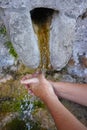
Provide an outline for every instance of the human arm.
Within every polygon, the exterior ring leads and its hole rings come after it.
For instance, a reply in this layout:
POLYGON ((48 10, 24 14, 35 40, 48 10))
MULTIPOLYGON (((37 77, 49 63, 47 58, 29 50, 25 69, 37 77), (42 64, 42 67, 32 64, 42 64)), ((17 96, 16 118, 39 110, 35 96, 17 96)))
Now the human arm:
MULTIPOLYGON (((27 89, 30 90, 32 90, 35 95, 41 98, 46 105, 50 112, 55 122, 57 129, 62 130, 87 130, 87 128, 76 119, 62 104, 59 100, 55 93, 54 92, 52 85, 45 79, 43 75, 38 76, 40 77, 36 77, 39 79, 37 80, 34 77, 34 81, 33 83, 33 79, 26 83, 26 79, 24 83, 22 80, 22 84, 23 84, 27 85, 27 89), (36 80, 36 84, 35 81, 36 80)), ((30 77, 31 79, 31 76, 30 77)))
POLYGON ((58 99, 56 95, 52 96, 50 94, 50 97, 46 99, 44 99, 44 102, 48 108, 53 118, 55 123, 58 130, 87 130, 87 128, 76 119, 75 116, 72 115, 62 104, 58 99))
POLYGON ((59 96, 66 99, 73 101, 82 105, 83 105, 87 106, 87 84, 79 84, 75 83, 61 82, 54 82, 50 81, 50 82, 54 87, 56 94, 58 94, 58 96, 59 96))

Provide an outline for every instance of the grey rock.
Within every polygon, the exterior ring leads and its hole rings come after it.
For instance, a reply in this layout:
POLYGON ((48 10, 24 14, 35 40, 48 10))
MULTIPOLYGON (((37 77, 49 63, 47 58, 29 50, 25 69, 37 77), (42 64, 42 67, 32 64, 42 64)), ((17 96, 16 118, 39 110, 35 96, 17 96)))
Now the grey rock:
POLYGON ((87 75, 85 78, 85 83, 87 83, 87 75))
POLYGON ((40 56, 37 44, 37 39, 34 33, 31 21, 29 14, 29 12, 28 11, 24 11, 20 13, 21 12, 11 12, 11 13, 8 11, 5 12, 7 17, 9 17, 8 21, 9 25, 10 33, 10 37, 14 47, 19 55, 20 59, 24 62, 23 63, 31 68, 35 68, 38 67, 40 58, 40 56))
POLYGON ((86 74, 84 70, 81 66, 82 65, 77 64, 79 65, 75 65, 71 67, 68 67, 68 73, 74 76, 74 75, 80 77, 86 77, 87 76, 87 72, 86 74))
POLYGON ((72 41, 74 38, 74 37, 75 21, 72 19, 70 19, 64 15, 60 14, 59 16, 55 15, 52 22, 51 27, 50 41, 50 45, 51 59, 51 63, 54 69, 59 70, 65 66, 70 58, 72 53, 72 41))
POLYGON ((73 59, 75 62, 74 66, 70 67, 68 67, 68 72, 73 75, 77 75, 79 77, 87 77, 87 68, 82 66, 81 64, 80 57, 84 56, 87 61, 87 17, 83 19, 80 17, 77 19, 76 30, 76 38, 73 45, 73 59))
POLYGON ((8 75, 4 76, 4 78, 0 78, 0 84, 3 83, 5 83, 9 80, 13 79, 11 75, 8 75))
POLYGON ((2 69, 2 67, 6 67, 10 66, 14 64, 14 58, 9 54, 9 50, 6 48, 4 44, 7 40, 7 38, 2 35, 0 35, 0 69, 2 69))
POLYGON ((42 7, 51 8, 57 10, 58 10, 63 13, 69 17, 77 18, 80 14, 82 14, 87 7, 87 0, 50 0, 50 2, 49 2, 46 0, 45 1, 43 0, 39 1, 41 0, 30 0, 31 5, 31 9, 37 7, 42 7))
POLYGON ((79 56, 84 54, 87 55, 87 18, 84 18, 83 20, 80 18, 79 17, 77 21, 76 32, 76 37, 73 47, 73 56, 76 63, 80 62, 79 61, 78 58, 79 60, 79 56))
POLYGON ((75 84, 76 80, 75 79, 70 76, 71 75, 65 74, 67 75, 63 75, 61 79, 61 81, 65 82, 69 82, 73 83, 74 82, 75 84))
POLYGON ((22 0, 14 0, 16 1, 12 0, 2 0, 4 1, 0 0, 0 7, 6 9, 23 9, 27 7, 28 5, 29 7, 29 0, 24 0, 26 1, 22 0))
POLYGON ((53 77, 54 80, 60 79, 61 75, 60 73, 55 73, 53 77))

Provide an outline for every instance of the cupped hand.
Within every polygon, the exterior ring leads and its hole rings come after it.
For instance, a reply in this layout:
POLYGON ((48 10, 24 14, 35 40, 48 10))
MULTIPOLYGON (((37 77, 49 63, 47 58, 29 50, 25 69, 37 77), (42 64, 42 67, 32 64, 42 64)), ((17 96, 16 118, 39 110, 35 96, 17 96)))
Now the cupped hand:
POLYGON ((50 96, 54 96, 55 95, 52 85, 48 82, 50 81, 47 81, 43 74, 36 73, 32 75, 30 74, 31 75, 26 75, 21 81, 21 83, 25 85, 28 90, 29 92, 29 90, 33 92, 35 95, 43 100, 44 100, 50 96))

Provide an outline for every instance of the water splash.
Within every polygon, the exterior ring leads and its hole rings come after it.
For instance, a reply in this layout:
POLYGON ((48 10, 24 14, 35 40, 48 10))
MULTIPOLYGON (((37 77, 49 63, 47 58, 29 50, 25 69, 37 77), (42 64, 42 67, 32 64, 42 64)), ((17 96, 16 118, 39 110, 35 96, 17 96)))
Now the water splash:
POLYGON ((34 118, 34 112, 39 108, 45 108, 44 104, 42 103, 44 102, 40 102, 42 101, 34 96, 30 95, 25 95, 25 96, 21 102, 21 117, 24 121, 26 124, 27 129, 29 130, 33 130, 34 128, 37 129, 35 128, 40 129, 41 128, 40 123, 41 122, 37 122, 34 118))
POLYGON ((32 123, 34 124, 34 119, 33 121, 32 113, 34 109, 34 102, 36 98, 36 97, 33 96, 32 98, 30 95, 25 95, 25 96, 22 102, 21 103, 22 119, 26 122, 26 125, 28 129, 29 130, 33 129, 32 128, 31 122, 32 123))

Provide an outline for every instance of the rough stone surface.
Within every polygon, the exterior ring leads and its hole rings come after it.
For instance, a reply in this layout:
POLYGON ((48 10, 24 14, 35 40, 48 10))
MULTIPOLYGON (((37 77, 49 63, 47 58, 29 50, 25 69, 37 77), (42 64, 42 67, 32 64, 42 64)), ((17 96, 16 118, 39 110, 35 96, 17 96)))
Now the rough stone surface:
POLYGON ((65 82, 69 82, 74 83, 76 82, 76 79, 71 77, 70 75, 66 74, 67 75, 63 75, 61 79, 61 81, 65 82))
MULTIPOLYGON (((4 68, 8 68, 8 67, 13 65, 15 61, 14 57, 12 57, 9 53, 9 49, 5 46, 5 42, 7 42, 9 40, 7 36, 3 34, 2 35, 0 31, 0 78, 4 76, 3 69, 4 68)), ((0 30, 3 26, 4 28, 3 22, 0 16, 0 30)))
POLYGON ((83 20, 81 17, 82 16, 78 17, 77 21, 76 30, 76 38, 73 45, 73 53, 72 57, 74 61, 74 64, 69 66, 68 69, 69 73, 73 75, 76 75, 80 77, 87 77, 87 18, 86 16, 83 20))
POLYGON ((35 36, 31 22, 30 15, 29 17, 29 13, 27 10, 27 12, 25 11, 20 13, 18 12, 12 12, 10 13, 9 11, 5 13, 7 14, 5 15, 9 16, 9 20, 7 21, 9 21, 10 37, 15 49, 16 49, 16 50, 20 57, 21 60, 22 58, 23 63, 31 68, 34 68, 38 67, 39 63, 39 59, 40 59, 39 55, 39 51, 38 49, 36 36, 35 36))
POLYGON ((70 58, 72 53, 72 41, 74 38, 75 21, 75 20, 69 18, 64 15, 60 14, 58 15, 57 13, 53 18, 51 26, 50 37, 50 45, 51 59, 51 63, 54 69, 59 70, 65 66, 70 58))
POLYGON ((0 68, 5 67, 6 67, 10 66, 14 64, 14 58, 10 55, 8 50, 5 46, 4 44, 7 40, 7 38, 2 35, 0 35, 0 68))

